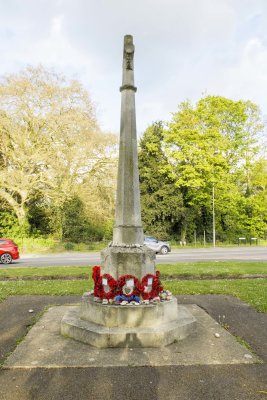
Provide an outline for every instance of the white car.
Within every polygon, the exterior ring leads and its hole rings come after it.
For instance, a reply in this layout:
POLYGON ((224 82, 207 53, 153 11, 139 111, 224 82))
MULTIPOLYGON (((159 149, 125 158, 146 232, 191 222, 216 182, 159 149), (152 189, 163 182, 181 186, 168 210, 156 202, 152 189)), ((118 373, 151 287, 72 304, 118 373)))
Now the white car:
POLYGON ((149 236, 145 236, 144 239, 144 244, 148 247, 153 250, 157 253, 164 254, 168 254, 166 253, 171 252, 171 247, 169 243, 167 242, 161 241, 156 239, 156 238, 149 236))

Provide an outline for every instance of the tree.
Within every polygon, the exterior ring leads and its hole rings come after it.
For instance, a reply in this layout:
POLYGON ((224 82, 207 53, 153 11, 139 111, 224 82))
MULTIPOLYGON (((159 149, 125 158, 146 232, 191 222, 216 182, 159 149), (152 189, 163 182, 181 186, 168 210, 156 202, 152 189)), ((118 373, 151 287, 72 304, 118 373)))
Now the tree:
MULTIPOLYGON (((43 207, 53 209, 55 215, 61 213, 63 205, 67 200, 79 195, 80 189, 84 182, 89 182, 100 173, 111 169, 111 154, 117 141, 113 135, 104 134, 100 131, 96 119, 93 104, 86 90, 76 81, 68 81, 62 76, 41 67, 37 68, 29 68, 16 75, 11 75, 3 78, 0 87, 0 131, 2 147, 1 152, 0 175, 0 196, 16 214, 20 227, 28 228, 29 222, 28 207, 41 202, 43 207)), ((58 221, 58 233, 62 235, 61 217, 57 216, 53 221, 58 221)))
MULTIPOLYGON (((254 162, 249 171, 249 191, 246 190, 239 205, 240 213, 240 223, 242 227, 242 231, 246 234, 247 237, 265 237, 267 232, 267 160, 263 158, 260 158, 254 162)), ((247 175, 245 175, 246 179, 247 175)))
POLYGON ((63 234, 63 238, 72 242, 86 242, 90 237, 90 240, 101 240, 103 236, 102 228, 101 225, 95 225, 86 213, 84 204, 79 197, 75 196, 72 198, 67 200, 63 206, 63 210, 62 214, 63 218, 62 228, 63 234))
POLYGON ((156 236, 164 239, 169 237, 175 231, 175 227, 180 220, 183 212, 183 207, 181 194, 179 190, 175 187, 173 179, 169 177, 165 171, 167 160, 162 148, 163 138, 163 126, 162 122, 156 122, 147 128, 142 139, 140 141, 139 162, 140 184, 142 215, 145 231, 156 236))
POLYGON ((235 101, 218 96, 207 96, 197 102, 196 107, 188 102, 183 102, 173 117, 164 133, 165 150, 168 160, 165 170, 175 183, 182 193, 184 206, 187 211, 181 224, 181 235, 183 239, 188 233, 188 229, 206 229, 211 226, 212 194, 213 186, 215 193, 215 199, 217 231, 223 237, 225 233, 237 226, 238 215, 238 205, 241 201, 243 194, 241 188, 246 180, 246 187, 244 191, 248 191, 248 178, 251 173, 251 169, 257 157, 257 150, 258 136, 262 131, 263 127, 258 107, 251 102, 241 101, 235 101))

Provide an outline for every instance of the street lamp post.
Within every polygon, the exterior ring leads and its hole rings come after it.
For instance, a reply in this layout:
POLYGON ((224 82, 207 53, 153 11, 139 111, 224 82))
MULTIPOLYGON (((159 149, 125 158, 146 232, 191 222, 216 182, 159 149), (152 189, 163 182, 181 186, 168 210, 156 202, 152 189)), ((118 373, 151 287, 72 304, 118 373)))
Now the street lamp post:
MULTIPOLYGON (((215 218, 215 192, 214 175, 214 161, 213 159, 212 177, 212 226, 213 246, 215 249, 216 245, 216 235, 215 218)), ((216 150, 213 154, 214 156, 218 154, 220 152, 216 150)))
POLYGON ((214 181, 213 179, 212 188, 212 224, 213 240, 213 246, 215 249, 216 245, 216 236, 215 219, 215 194, 214 181))

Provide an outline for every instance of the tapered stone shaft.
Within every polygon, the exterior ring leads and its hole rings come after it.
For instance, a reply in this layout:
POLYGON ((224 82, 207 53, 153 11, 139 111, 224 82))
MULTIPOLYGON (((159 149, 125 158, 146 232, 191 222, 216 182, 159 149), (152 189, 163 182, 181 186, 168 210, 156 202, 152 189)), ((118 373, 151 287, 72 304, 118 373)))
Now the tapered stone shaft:
POLYGON ((120 89, 121 93, 121 112, 120 135, 119 161, 118 172, 115 223, 113 234, 113 244, 117 245, 132 244, 136 244, 143 245, 143 230, 141 220, 139 181, 137 148, 136 127, 135 96, 136 88, 134 85, 134 50, 133 39, 131 35, 124 36, 123 63, 123 72, 122 85, 120 89))
POLYGON ((122 85, 120 89, 121 93, 121 117, 119 158, 115 222, 113 230, 113 240, 111 244, 101 252, 101 270, 103 274, 108 273, 116 279, 125 275, 132 275, 141 280, 147 274, 154 274, 155 270, 155 253, 144 245, 144 239, 141 216, 139 182, 136 125, 135 98, 136 87, 134 85, 134 50, 133 39, 131 35, 124 36, 123 61, 123 72, 122 85))

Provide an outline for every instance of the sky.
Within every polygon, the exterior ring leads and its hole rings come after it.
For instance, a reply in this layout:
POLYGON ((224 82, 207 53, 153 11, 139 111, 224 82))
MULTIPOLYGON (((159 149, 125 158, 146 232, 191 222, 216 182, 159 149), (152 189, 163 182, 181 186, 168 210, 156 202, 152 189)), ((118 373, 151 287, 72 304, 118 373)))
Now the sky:
POLYGON ((120 95, 119 88, 121 84, 123 37, 126 33, 133 35, 135 47, 135 69, 137 128, 139 136, 154 121, 162 120, 168 122, 182 101, 187 100, 195 102, 205 95, 220 95, 236 100, 251 100, 258 105, 267 121, 267 0, 8 0, 0 0, 0 76, 18 72, 29 65, 35 66, 42 65, 64 74, 69 78, 80 80, 89 92, 96 107, 97 118, 103 131, 118 133, 120 120, 120 95))

